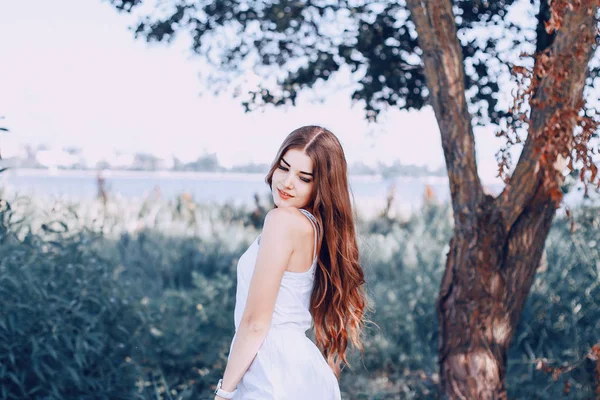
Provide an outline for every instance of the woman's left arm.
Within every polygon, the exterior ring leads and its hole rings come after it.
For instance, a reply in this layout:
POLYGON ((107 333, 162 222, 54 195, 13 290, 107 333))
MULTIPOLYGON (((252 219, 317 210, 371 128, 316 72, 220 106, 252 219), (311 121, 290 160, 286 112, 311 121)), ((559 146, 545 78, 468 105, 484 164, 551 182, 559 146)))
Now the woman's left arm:
MULTIPOLYGON (((282 208, 277 208, 272 210, 266 215, 254 272, 251 281, 246 306, 239 326, 236 335, 222 381, 222 390, 231 391, 235 389, 252 362, 266 337, 270 326, 277 296, 282 278, 293 250, 295 234, 294 224, 297 220, 293 214, 293 210, 282 208)), ((216 399, 221 399, 217 395, 216 399)))

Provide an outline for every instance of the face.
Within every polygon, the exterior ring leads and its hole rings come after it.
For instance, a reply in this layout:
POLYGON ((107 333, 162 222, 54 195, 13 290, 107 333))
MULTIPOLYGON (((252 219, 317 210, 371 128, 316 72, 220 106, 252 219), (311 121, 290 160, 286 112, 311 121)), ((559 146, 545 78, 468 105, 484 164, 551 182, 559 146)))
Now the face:
POLYGON ((314 183, 313 175, 313 162, 311 158, 302 151, 297 149, 289 149, 283 156, 273 174, 272 179, 272 193, 275 205, 278 207, 290 207, 303 208, 308 204, 314 183))

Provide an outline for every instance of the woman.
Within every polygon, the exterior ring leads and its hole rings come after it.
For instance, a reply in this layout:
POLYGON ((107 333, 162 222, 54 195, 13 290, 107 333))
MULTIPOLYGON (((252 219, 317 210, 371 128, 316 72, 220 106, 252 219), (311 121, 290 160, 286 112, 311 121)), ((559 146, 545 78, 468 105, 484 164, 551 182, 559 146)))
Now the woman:
POLYGON ((340 400, 338 379, 342 363, 347 364, 346 352, 349 342, 362 351, 361 334, 366 303, 363 272, 358 261, 358 250, 348 188, 346 159, 339 141, 330 131, 318 126, 306 126, 293 131, 284 141, 266 178, 276 207, 266 215, 262 232, 241 257, 237 267, 237 288, 234 320, 236 330, 224 375, 217 386, 215 399, 260 400, 340 400), (313 326, 317 347, 304 333, 313 326))

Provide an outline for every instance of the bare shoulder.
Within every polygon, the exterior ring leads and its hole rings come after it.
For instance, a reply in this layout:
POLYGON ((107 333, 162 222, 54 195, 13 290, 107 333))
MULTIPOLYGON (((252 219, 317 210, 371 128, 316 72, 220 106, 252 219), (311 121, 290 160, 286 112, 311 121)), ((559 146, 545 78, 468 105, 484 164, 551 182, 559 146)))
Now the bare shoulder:
POLYGON ((313 230, 310 222, 307 217, 302 214, 299 209, 292 207, 279 207, 271 210, 266 214, 263 231, 275 231, 281 234, 296 238, 311 235, 313 230))

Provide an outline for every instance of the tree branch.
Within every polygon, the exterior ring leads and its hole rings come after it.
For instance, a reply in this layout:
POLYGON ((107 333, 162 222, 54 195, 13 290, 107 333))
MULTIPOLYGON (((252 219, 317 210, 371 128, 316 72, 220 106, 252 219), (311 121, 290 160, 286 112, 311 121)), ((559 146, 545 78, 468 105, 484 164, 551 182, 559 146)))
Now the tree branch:
POLYGON ((527 298, 542 256, 544 245, 556 211, 555 204, 545 191, 543 187, 539 187, 532 200, 524 210, 512 228, 506 243, 505 255, 502 261, 502 269, 506 286, 504 294, 504 303, 511 322, 511 327, 516 327, 525 302, 527 298))
MULTIPOLYGON (((572 134, 575 123, 573 116, 579 111, 590 58, 592 54, 594 36, 596 6, 591 6, 592 0, 583 0, 579 6, 574 6, 572 10, 566 10, 561 27, 549 49, 549 55, 544 53, 536 55, 533 80, 540 79, 531 102, 531 113, 528 136, 514 173, 501 194, 495 200, 504 221, 504 228, 507 233, 533 198, 540 185, 544 184, 544 169, 552 168, 544 154, 545 146, 549 145, 553 135, 562 134, 572 134)), ((554 171, 559 180, 563 171, 554 171)))
POLYGON ((466 226, 475 226, 469 220, 476 217, 473 211, 484 197, 477 171, 474 137, 465 94, 465 78, 462 51, 458 40, 452 6, 450 0, 406 0, 417 32, 419 45, 423 51, 422 59, 431 102, 439 125, 446 164, 449 178, 455 224, 460 229, 466 226))

